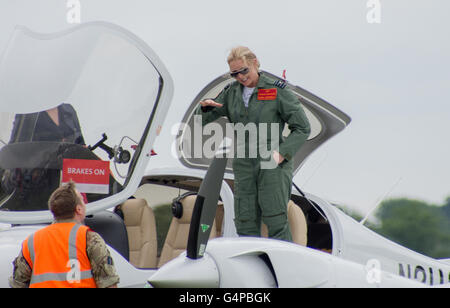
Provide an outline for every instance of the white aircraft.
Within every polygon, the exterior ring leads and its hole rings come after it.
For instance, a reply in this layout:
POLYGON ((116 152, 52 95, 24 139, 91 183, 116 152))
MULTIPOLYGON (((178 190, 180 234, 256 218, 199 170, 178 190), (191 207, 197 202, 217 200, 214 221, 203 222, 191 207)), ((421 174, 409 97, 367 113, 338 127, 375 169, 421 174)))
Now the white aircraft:
MULTIPOLYGON (((304 193, 294 184, 289 207, 289 221, 295 243, 263 238, 238 237, 234 226, 233 175, 229 160, 219 153, 229 153, 233 143, 226 143, 200 127, 204 138, 199 147, 217 154, 199 156, 195 145, 198 127, 193 116, 194 109, 202 98, 214 97, 232 80, 226 73, 207 85, 194 100, 183 117, 173 140, 161 140, 160 145, 172 147, 173 156, 152 155, 152 150, 172 99, 173 83, 169 74, 155 53, 142 40, 123 28, 102 21, 81 25, 57 34, 37 34, 23 27, 17 27, 0 62, 0 101, 5 102, 0 107, 0 223, 8 225, 0 234, 0 287, 8 287, 8 278, 12 273, 12 262, 19 253, 22 241, 29 235, 52 221, 46 202, 50 194, 59 184, 73 177, 88 201, 86 224, 103 236, 112 254, 120 279, 120 287, 402 287, 448 286, 450 280, 450 261, 429 258, 385 239, 351 218, 330 203, 316 196, 304 193), (173 216, 167 233, 161 229, 165 218, 159 205, 170 203, 173 216), (55 137, 55 129, 45 131, 45 125, 52 124, 49 110, 58 110, 61 130, 55 137)), ((323 143, 344 129, 351 122, 348 116, 312 93, 286 82, 302 103, 312 126, 311 136, 295 157, 296 173, 307 157, 323 143)), ((225 131, 226 123, 222 120, 210 129, 215 132, 225 131)), ((279 78, 267 72, 261 72, 278 82, 279 78)))

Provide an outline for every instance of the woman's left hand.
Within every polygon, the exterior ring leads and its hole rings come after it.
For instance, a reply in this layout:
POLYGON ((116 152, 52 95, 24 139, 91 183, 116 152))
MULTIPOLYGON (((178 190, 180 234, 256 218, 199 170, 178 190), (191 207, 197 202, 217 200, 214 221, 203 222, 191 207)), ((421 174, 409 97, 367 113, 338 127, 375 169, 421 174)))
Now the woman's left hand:
POLYGON ((285 158, 277 151, 274 151, 272 155, 274 160, 278 165, 282 163, 283 162, 285 158))

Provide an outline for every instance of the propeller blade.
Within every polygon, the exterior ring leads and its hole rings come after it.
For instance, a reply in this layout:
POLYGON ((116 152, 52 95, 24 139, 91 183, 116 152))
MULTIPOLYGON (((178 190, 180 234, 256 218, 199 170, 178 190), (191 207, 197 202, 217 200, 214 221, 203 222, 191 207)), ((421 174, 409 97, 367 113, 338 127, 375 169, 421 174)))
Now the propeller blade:
POLYGON ((187 257, 194 260, 202 257, 205 251, 208 240, 210 235, 214 220, 225 170, 227 163, 227 153, 230 151, 231 139, 225 138, 215 155, 215 156, 203 180, 198 193, 192 216, 188 240, 187 247, 187 257))

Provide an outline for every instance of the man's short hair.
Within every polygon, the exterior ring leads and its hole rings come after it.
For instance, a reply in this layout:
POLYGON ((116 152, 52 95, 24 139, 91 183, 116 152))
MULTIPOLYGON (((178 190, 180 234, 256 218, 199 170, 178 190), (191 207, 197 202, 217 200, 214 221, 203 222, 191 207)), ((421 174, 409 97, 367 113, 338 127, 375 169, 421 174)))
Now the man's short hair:
POLYGON ((55 219, 58 220, 69 219, 74 218, 75 214, 76 206, 82 203, 77 193, 74 181, 73 183, 71 180, 69 183, 63 185, 54 191, 50 197, 48 203, 49 209, 52 213, 55 219))

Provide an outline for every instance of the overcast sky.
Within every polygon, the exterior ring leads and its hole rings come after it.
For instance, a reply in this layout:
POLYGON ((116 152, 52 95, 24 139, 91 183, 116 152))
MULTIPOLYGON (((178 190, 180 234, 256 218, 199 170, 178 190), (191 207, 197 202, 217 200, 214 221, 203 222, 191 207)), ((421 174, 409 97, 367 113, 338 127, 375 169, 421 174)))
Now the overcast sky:
MULTIPOLYGON (((225 1, 205 0, 156 1, 130 0, 79 0, 81 7, 81 22, 101 20, 115 23, 126 28, 145 40, 164 62, 176 83, 173 104, 165 126, 155 148, 162 156, 171 152, 167 142, 172 124, 181 120, 180 110, 188 106, 201 89, 214 78, 227 71, 226 56, 234 45, 247 45, 256 53, 263 69, 279 75, 286 69, 288 80, 327 100, 353 118, 348 128, 314 153, 295 180, 304 190, 332 201, 347 205, 365 214, 382 197, 411 197, 441 205, 450 193, 450 86, 450 2, 446 0, 381 0, 380 23, 369 23, 367 16, 372 10, 369 0, 229 0, 225 1)), ((69 0, 0 0, 0 51, 4 48, 16 24, 24 25, 37 32, 56 32, 72 27, 67 21, 69 0)))

